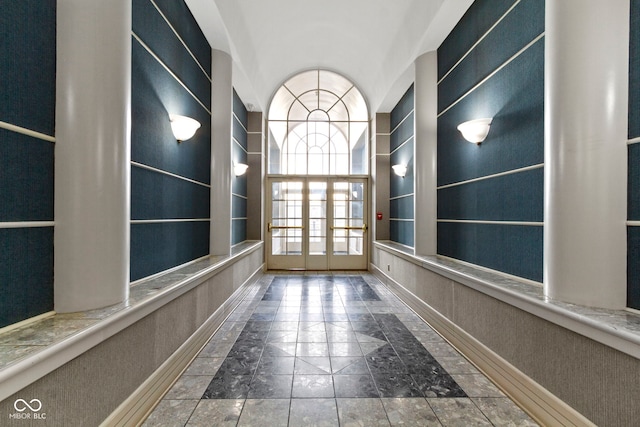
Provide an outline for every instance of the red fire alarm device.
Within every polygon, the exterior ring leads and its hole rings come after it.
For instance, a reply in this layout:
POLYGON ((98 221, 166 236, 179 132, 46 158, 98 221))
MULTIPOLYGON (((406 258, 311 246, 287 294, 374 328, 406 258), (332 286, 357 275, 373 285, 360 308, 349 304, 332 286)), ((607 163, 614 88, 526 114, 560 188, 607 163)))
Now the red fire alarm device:
POLYGON ((377 212, 376 214, 377 220, 382 220, 383 218, 383 213, 381 212, 377 212))

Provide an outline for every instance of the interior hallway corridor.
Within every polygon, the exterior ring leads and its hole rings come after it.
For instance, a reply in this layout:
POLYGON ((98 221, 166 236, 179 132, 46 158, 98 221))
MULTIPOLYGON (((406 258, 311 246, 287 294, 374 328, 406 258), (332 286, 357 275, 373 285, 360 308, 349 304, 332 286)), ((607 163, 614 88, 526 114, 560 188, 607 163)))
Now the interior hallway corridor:
POLYGON ((474 425, 519 426, 538 425, 373 276, 365 272, 356 274, 267 274, 263 276, 176 382, 145 421, 144 426, 350 426, 421 425, 470 426, 474 425))

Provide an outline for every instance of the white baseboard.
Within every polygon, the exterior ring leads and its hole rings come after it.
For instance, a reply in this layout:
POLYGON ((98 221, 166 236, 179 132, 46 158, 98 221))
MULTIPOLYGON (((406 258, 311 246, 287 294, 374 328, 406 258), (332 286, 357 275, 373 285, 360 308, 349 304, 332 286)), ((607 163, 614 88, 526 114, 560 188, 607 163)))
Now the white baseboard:
POLYGON ((151 412, 173 384, 206 344, 210 338, 222 324, 227 317, 244 298, 250 289, 249 284, 255 281, 258 276, 262 274, 263 265, 260 266, 181 346, 165 361, 165 362, 101 423, 101 426, 125 426, 140 425, 151 412))
POLYGON ((596 426, 592 422, 508 362, 401 285, 372 263, 371 270, 378 278, 401 298, 412 309, 499 387, 502 391, 521 407, 537 422, 542 425, 555 426, 596 426))

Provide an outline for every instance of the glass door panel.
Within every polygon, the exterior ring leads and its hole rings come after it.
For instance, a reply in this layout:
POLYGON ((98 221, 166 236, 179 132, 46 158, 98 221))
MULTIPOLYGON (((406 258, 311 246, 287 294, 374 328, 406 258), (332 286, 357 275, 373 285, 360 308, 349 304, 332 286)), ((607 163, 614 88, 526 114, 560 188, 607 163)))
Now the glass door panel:
POLYGON ((329 259, 330 269, 367 269, 366 225, 366 205, 365 201, 366 189, 366 181, 362 179, 349 179, 347 180, 333 180, 332 185, 332 195, 331 199, 333 204, 331 223, 331 251, 329 259))
POLYGON ((303 202, 304 182, 297 180, 270 181, 271 196, 270 201, 270 220, 267 225, 268 252, 271 268, 280 269, 300 269, 305 268, 304 261, 304 217, 303 202))
POLYGON ((267 221, 267 264, 270 269, 344 270, 367 269, 367 259, 366 221, 367 215, 366 192, 366 178, 339 179, 335 178, 307 177, 294 179, 269 179, 268 183, 271 194, 267 211, 270 217, 267 221))

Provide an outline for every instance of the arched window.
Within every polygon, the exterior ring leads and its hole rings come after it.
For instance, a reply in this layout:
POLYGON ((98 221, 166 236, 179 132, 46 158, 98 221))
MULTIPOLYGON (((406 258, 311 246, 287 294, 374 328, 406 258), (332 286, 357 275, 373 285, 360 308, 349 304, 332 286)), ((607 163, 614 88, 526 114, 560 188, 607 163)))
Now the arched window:
POLYGON ((368 141, 368 115, 366 103, 360 92, 350 81, 335 73, 323 70, 314 70, 301 73, 291 78, 280 87, 273 97, 268 113, 269 173, 287 175, 367 175, 368 141))

